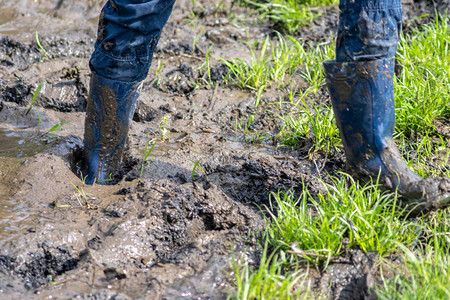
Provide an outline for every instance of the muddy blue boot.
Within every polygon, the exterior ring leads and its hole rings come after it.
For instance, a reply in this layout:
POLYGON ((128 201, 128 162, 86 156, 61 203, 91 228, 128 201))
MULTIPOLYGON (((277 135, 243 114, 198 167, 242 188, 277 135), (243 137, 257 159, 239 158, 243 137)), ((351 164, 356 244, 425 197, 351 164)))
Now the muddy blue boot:
POLYGON ((344 147, 348 167, 354 175, 365 178, 380 179, 381 183, 389 190, 397 190, 402 199, 402 204, 408 207, 414 213, 431 210, 447 205, 450 201, 450 178, 422 178, 411 170, 403 160, 392 138, 395 123, 394 86, 393 88, 394 58, 367 61, 347 62, 325 61, 324 65, 326 78, 336 120, 344 147))
POLYGON ((107 0, 100 15, 97 37, 94 50, 89 63, 92 74, 86 113, 85 132, 82 172, 87 184, 91 184, 95 181, 102 183, 108 182, 109 178, 117 172, 120 164, 132 116, 134 112, 141 82, 146 78, 152 61, 153 53, 158 42, 162 31, 171 13, 175 0, 107 0))
POLYGON ((101 183, 105 183, 110 182, 113 177, 117 172, 122 159, 123 151, 127 140, 127 136, 131 122, 140 88, 140 82, 125 82, 107 79, 93 73, 91 77, 90 88, 86 111, 85 131, 84 142, 83 164, 81 172, 86 184, 101 183))

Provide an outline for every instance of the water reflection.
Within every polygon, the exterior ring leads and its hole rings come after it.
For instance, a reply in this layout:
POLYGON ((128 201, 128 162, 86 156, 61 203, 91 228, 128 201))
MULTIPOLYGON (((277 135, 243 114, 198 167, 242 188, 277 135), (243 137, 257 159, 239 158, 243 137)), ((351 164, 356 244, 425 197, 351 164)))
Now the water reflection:
POLYGON ((43 151, 49 147, 49 140, 50 139, 35 131, 15 131, 8 129, 0 128, 0 157, 28 157, 36 154, 43 151))

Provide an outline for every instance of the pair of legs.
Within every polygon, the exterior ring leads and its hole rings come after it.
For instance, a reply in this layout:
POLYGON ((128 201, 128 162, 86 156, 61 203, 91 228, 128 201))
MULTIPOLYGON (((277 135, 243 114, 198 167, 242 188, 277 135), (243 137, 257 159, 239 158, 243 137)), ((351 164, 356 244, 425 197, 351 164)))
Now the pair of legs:
MULTIPOLYGON (((393 68, 401 24, 401 0, 341 0, 340 5, 341 12, 336 47, 336 60, 324 62, 324 66, 333 107, 343 143, 349 167, 359 176, 378 177, 388 189, 397 189, 407 203, 420 204, 417 210, 427 210, 439 207, 450 200, 450 180, 446 178, 424 179, 412 172, 403 161, 392 139, 394 120, 393 68)), ((92 74, 85 129, 84 170, 87 184, 91 184, 96 180, 103 180, 116 170, 120 162, 139 91, 139 85, 146 77, 150 66, 154 49, 159 39, 160 33, 170 14, 175 0, 109 0, 103 9, 100 18, 97 42, 90 63, 92 74)))

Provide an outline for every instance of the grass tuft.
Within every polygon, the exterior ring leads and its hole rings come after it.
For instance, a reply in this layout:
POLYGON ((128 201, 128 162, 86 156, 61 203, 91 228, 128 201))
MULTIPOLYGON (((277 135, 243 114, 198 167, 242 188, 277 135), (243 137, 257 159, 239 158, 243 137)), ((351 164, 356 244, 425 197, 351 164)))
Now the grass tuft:
POLYGON ((232 266, 234 277, 235 290, 233 295, 229 298, 242 300, 257 299, 287 299, 310 299, 310 293, 309 286, 306 282, 306 276, 307 272, 301 272, 297 270, 287 272, 284 262, 286 258, 283 252, 278 253, 274 252, 269 254, 267 242, 263 249, 258 267, 252 268, 247 261, 242 258, 236 261, 233 256, 232 266))
POLYGON ((302 99, 302 105, 296 105, 296 107, 300 109, 298 113, 289 113, 280 117, 283 121, 283 124, 279 133, 277 136, 282 146, 296 147, 300 144, 299 141, 309 139, 312 143, 314 151, 326 151, 327 153, 333 148, 335 148, 341 144, 338 128, 334 120, 334 116, 332 108, 324 104, 322 105, 312 104, 312 110, 302 99))
POLYGON ((435 131, 434 119, 445 119, 450 117, 450 29, 447 22, 440 22, 436 19, 436 22, 424 25, 421 29, 415 29, 411 35, 402 36, 397 57, 403 68, 401 74, 396 83, 396 118, 396 131, 407 137, 416 137, 420 138, 423 134, 435 131))
POLYGON ((301 27, 311 23, 313 20, 321 15, 317 10, 310 9, 311 7, 332 5, 338 2, 335 0, 274 0, 270 1, 264 0, 244 0, 241 4, 254 8, 258 16, 262 20, 268 19, 273 23, 277 24, 282 30, 289 32, 295 32, 301 27))
POLYGON ((373 184, 367 184, 362 186, 350 176, 346 174, 341 174, 340 178, 333 179, 333 184, 322 183, 323 191, 314 198, 305 187, 299 198, 295 199, 292 192, 283 193, 279 192, 272 194, 271 204, 268 210, 270 216, 268 234, 271 246, 286 250, 290 250, 294 244, 297 249, 307 252, 302 258, 317 264, 327 264, 335 257, 343 253, 346 247, 350 248, 355 247, 365 251, 377 251, 381 257, 387 256, 398 249, 398 244, 411 245, 417 237, 417 224, 400 219, 401 210, 396 206, 396 193, 384 193, 373 184))
POLYGON ((379 299, 418 300, 431 299, 450 299, 450 270, 449 271, 450 258, 447 253, 440 251, 436 251, 436 248, 428 247, 424 248, 425 256, 419 253, 415 253, 402 245, 404 253, 404 265, 401 270, 395 269, 393 278, 384 278, 383 284, 378 287, 376 291, 379 299))

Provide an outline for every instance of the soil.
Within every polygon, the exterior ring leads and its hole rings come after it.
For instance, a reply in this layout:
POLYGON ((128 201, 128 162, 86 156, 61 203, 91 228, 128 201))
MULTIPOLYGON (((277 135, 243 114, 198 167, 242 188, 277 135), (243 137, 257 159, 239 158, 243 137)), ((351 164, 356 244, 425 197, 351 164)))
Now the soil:
MULTIPOLYGON (((258 236, 265 226, 264 216, 259 209, 269 203, 269 193, 292 188, 299 194, 304 184, 313 194, 321 192, 317 177, 324 179, 344 167, 343 153, 307 155, 311 145, 307 141, 297 150, 280 147, 272 140, 254 143, 255 137, 244 133, 235 124, 246 124, 250 115, 256 114, 251 130, 276 134, 281 124, 270 103, 278 101, 283 91, 274 87, 266 90, 259 108, 255 108, 255 94, 225 85, 222 77, 228 71, 218 58, 249 57, 245 42, 260 39, 277 29, 274 25, 256 23, 244 8, 233 6, 231 12, 240 18, 230 18, 230 1, 224 1, 223 7, 210 1, 198 1, 178 0, 155 53, 151 72, 145 81, 133 120, 121 174, 114 185, 85 186, 76 174, 84 130, 84 113, 89 86, 88 62, 95 40, 99 13, 104 1, 46 0, 3 0, 0 12, 0 240, 0 299, 196 299, 225 299, 232 288, 230 261, 232 257, 243 257, 256 266, 259 258, 258 236), (200 67, 211 44, 212 48, 211 80, 215 83, 214 89, 204 81, 204 72, 200 67), (146 142, 161 137, 161 127, 167 132, 165 140, 157 143, 148 161, 144 163, 146 142), (37 86, 43 83, 30 111, 37 86), (59 131, 53 126, 63 121, 59 131), (194 17, 197 24, 185 21, 194 17)), ((311 272, 310 278, 314 289, 334 299, 373 299, 370 289, 376 279, 376 254, 350 250, 325 272, 311 272)), ((332 42, 338 19, 338 7, 320 8, 322 16, 292 35, 312 46, 332 42)), ((434 19, 433 1, 404 1, 405 31, 434 19), (416 19, 426 13, 431 16, 416 19)), ((444 11, 450 1, 437 1, 437 10, 444 11)), ((328 101, 324 88, 316 95, 323 101, 328 101)))

